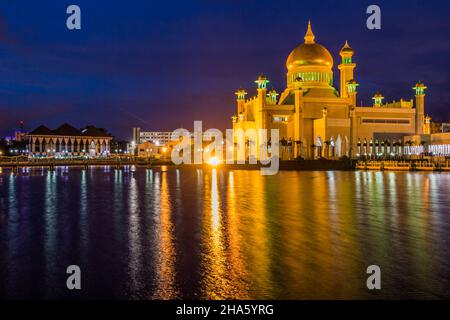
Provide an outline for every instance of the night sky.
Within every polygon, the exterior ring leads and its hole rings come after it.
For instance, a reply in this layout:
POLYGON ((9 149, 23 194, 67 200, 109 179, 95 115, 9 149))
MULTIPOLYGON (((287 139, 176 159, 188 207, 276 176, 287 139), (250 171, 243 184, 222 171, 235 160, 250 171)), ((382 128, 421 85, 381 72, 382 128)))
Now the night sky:
POLYGON ((231 116, 236 110, 234 92, 242 85, 252 96, 256 92, 254 81, 262 71, 266 74, 274 88, 279 92, 285 88, 285 61, 291 50, 303 41, 308 18, 312 23, 317 42, 327 46, 335 60, 334 73, 335 88, 339 89, 339 50, 347 39, 355 51, 356 79, 359 83, 358 104, 371 105, 373 92, 380 90, 388 101, 413 98, 412 86, 420 79, 428 86, 425 109, 435 120, 448 120, 450 113, 450 1, 270 1, 260 0, 222 1, 218 0, 188 1, 41 0, 37 1, 2 0, 0 4, 0 135, 11 134, 23 119, 28 130, 43 124, 53 128, 66 121, 78 127, 90 124, 106 128, 119 138, 130 139, 134 125, 152 131, 168 131, 182 126, 191 129, 194 120, 204 120, 204 128, 215 127, 222 129, 231 126, 231 116), (66 7, 71 4, 80 5, 82 13, 82 31, 69 31, 66 27, 66 7), (371 31, 366 28, 366 7, 377 3, 382 9, 382 30, 371 31))

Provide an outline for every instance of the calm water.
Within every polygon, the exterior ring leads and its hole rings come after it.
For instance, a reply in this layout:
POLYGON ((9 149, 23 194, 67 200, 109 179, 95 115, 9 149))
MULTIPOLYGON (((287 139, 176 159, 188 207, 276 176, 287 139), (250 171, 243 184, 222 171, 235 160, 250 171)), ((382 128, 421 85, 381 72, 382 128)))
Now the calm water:
POLYGON ((60 168, 53 172, 30 170, 16 174, 3 170, 0 177, 0 297, 7 298, 125 298, 130 299, 213 298, 300 299, 323 298, 450 298, 450 174, 426 173, 338 172, 280 172, 277 176, 263 177, 256 171, 239 171, 163 168, 151 169, 142 168, 118 170, 111 168, 74 169, 60 168), (78 264, 82 271, 82 290, 77 292, 65 290, 67 265, 78 264), (372 264, 380 265, 382 273, 382 291, 371 292, 366 289, 366 267, 372 264))

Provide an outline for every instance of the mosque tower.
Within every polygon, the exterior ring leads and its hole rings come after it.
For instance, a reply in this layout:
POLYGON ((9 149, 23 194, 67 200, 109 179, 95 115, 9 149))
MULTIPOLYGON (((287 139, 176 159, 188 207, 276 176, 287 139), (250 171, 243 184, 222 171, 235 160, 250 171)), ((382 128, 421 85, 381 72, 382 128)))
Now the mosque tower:
POLYGON ((348 85, 350 81, 354 81, 354 70, 356 66, 352 60, 354 53, 353 49, 349 45, 346 40, 344 47, 340 51, 340 55, 342 59, 342 63, 337 67, 340 71, 340 97, 345 98, 349 97, 348 85))
POLYGON ((427 88, 420 80, 412 89, 415 91, 416 105, 415 134, 419 135, 424 133, 424 103, 425 91, 427 88))

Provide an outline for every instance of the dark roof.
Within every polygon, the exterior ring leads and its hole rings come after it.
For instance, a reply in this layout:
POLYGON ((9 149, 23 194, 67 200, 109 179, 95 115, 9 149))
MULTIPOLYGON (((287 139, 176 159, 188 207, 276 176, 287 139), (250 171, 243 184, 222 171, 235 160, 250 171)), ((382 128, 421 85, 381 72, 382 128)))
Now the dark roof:
POLYGON ((44 125, 42 125, 37 128, 29 133, 29 135, 52 135, 55 133, 44 125))
POLYGON ((108 137, 112 136, 104 129, 102 128, 97 128, 93 126, 85 126, 87 127, 81 130, 83 136, 102 137, 108 137))
POLYGON ((54 134, 65 136, 80 136, 82 135, 81 131, 70 125, 70 124, 65 123, 59 127, 55 130, 53 130, 54 134))
POLYGON ((51 130, 45 126, 42 125, 37 128, 29 133, 28 135, 40 135, 63 136, 75 136, 80 137, 84 136, 95 137, 112 137, 105 129, 101 128, 97 128, 93 126, 89 125, 82 129, 78 129, 69 124, 65 123, 54 130, 51 130))

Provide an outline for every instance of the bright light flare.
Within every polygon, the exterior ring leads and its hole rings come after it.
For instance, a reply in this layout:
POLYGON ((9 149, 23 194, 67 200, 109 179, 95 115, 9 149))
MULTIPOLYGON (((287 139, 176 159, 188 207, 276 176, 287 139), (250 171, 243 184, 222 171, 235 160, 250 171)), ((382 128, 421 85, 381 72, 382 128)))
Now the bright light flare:
POLYGON ((215 166, 219 165, 220 164, 220 160, 216 157, 211 157, 208 162, 210 165, 215 166))

